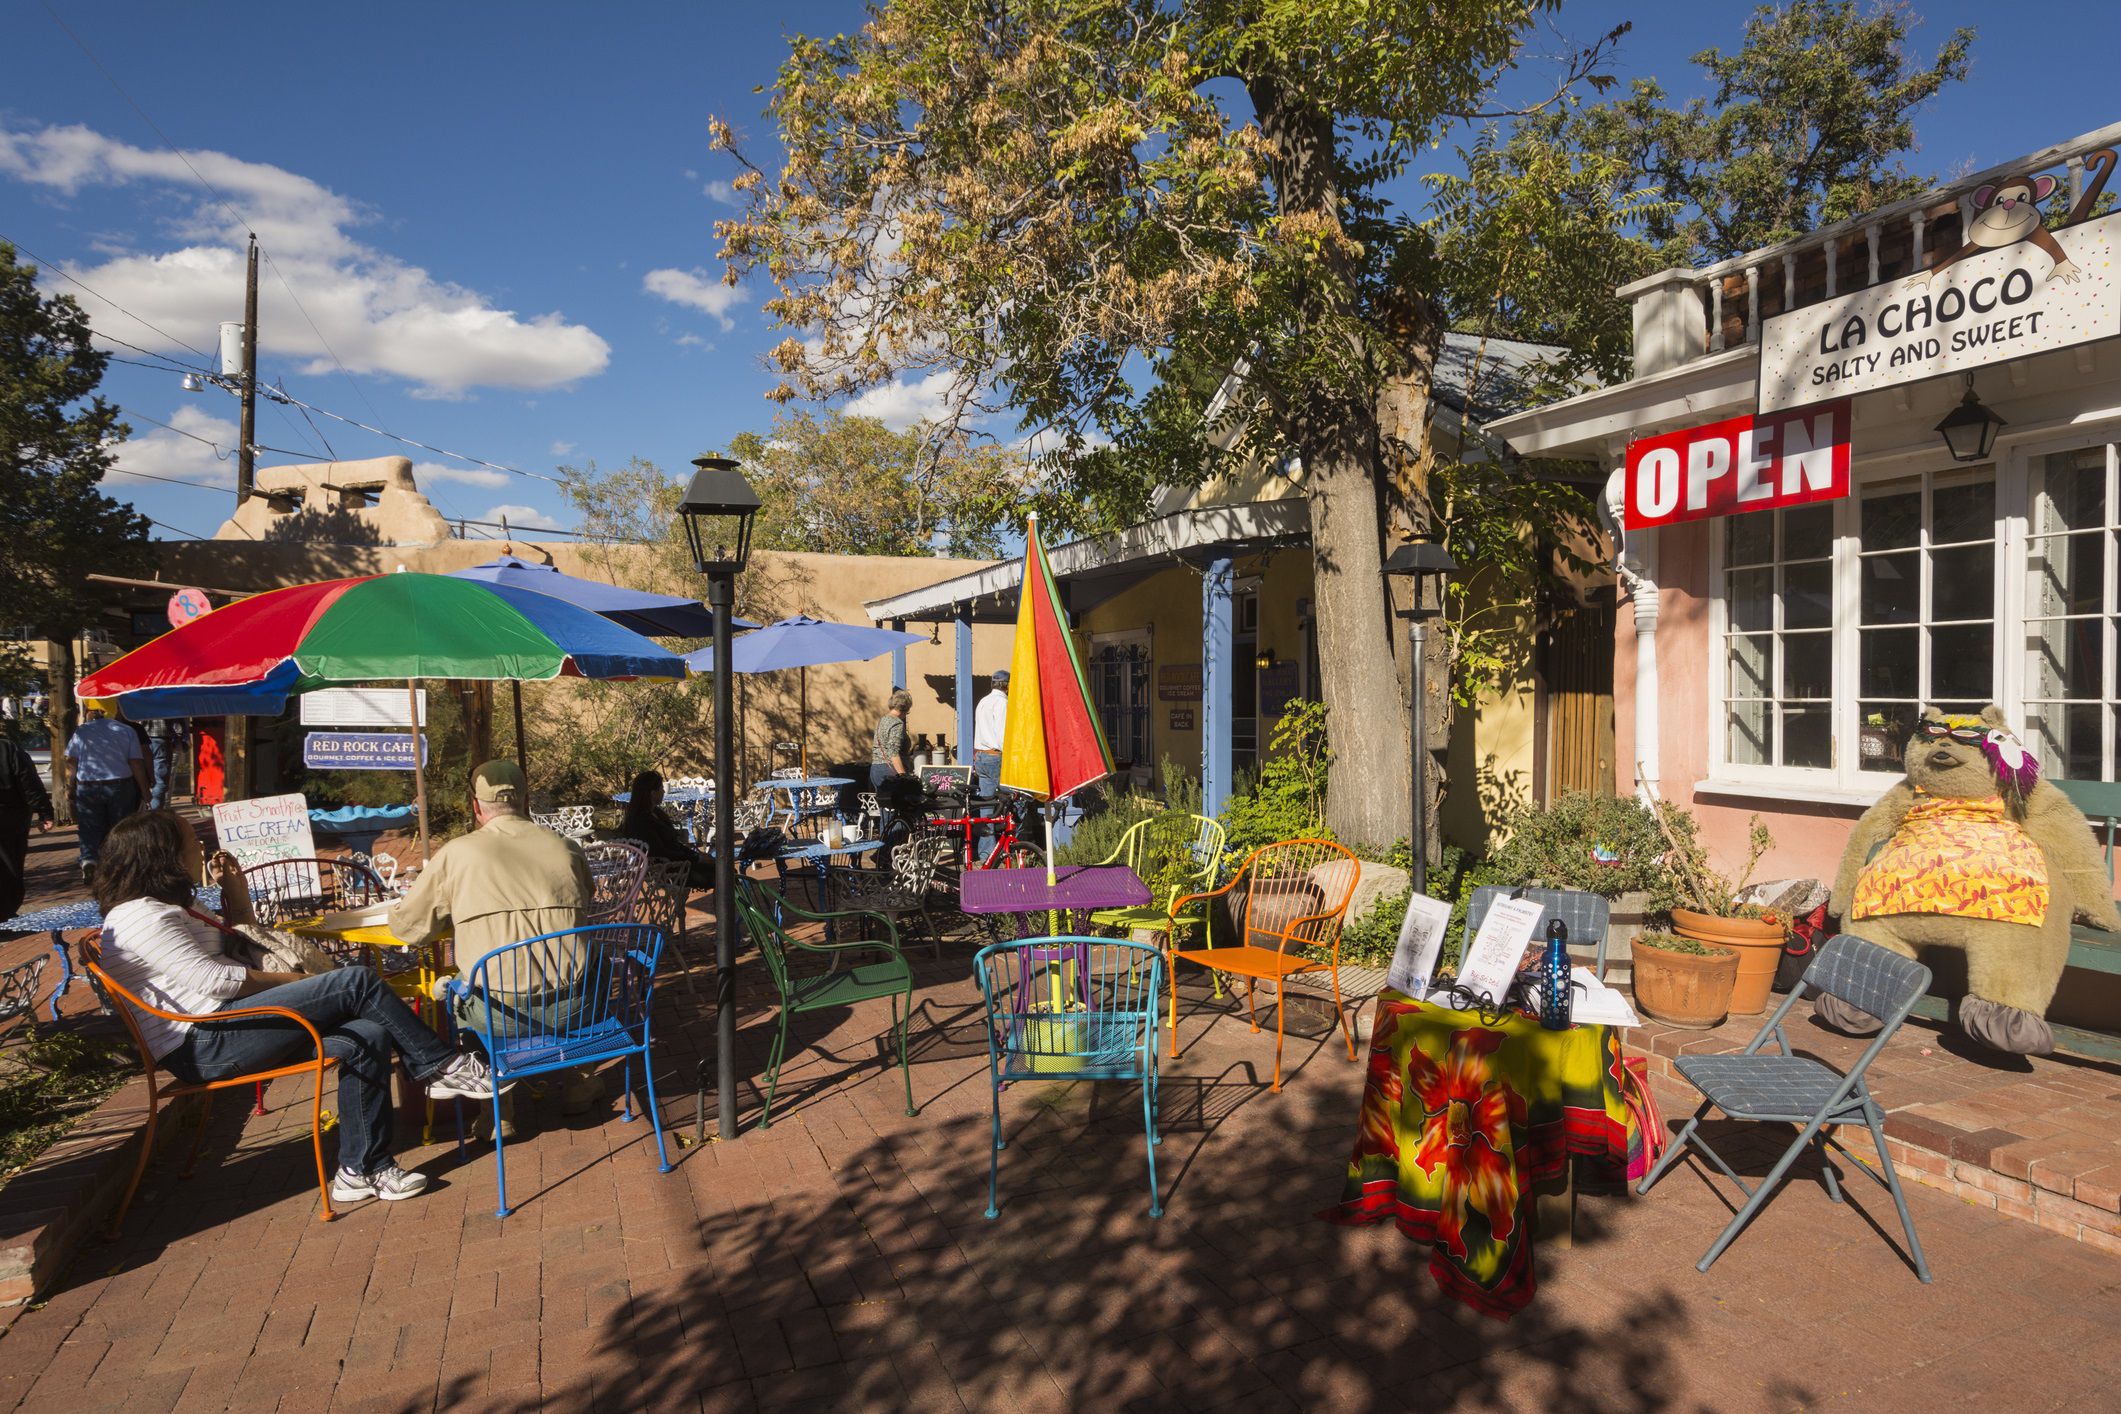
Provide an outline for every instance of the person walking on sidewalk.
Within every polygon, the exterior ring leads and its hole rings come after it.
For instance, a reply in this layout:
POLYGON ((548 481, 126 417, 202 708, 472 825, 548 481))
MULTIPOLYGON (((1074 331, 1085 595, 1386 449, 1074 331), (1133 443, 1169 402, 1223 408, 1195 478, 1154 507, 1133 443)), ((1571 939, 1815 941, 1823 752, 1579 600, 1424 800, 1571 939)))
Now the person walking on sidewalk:
POLYGON ((16 916, 25 895, 25 869, 29 832, 33 820, 40 832, 54 828, 53 804, 34 761, 26 750, 11 739, 0 737, 0 920, 16 916))
POLYGON ((101 703, 85 703, 86 715, 65 748, 65 755, 73 765, 75 780, 73 792, 80 864, 85 882, 90 882, 103 842, 117 822, 133 814, 150 792, 139 736, 128 723, 110 717, 101 703))
POLYGON ((184 725, 181 719, 155 718, 145 724, 151 766, 151 780, 148 809, 161 809, 169 803, 175 758, 185 739, 184 725))

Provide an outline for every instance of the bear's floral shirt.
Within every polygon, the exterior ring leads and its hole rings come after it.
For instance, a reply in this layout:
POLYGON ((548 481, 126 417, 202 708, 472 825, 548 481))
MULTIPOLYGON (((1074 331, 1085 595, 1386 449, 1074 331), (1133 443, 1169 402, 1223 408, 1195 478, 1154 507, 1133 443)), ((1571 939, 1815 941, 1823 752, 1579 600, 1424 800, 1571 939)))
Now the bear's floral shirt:
POLYGON ((1896 832, 1859 875, 1850 909, 1851 920, 1894 914, 1939 914, 2041 926, 2050 903, 2045 857, 2036 842, 2005 813, 2004 801, 1997 797, 1975 800, 1923 796, 1912 805, 1896 832))

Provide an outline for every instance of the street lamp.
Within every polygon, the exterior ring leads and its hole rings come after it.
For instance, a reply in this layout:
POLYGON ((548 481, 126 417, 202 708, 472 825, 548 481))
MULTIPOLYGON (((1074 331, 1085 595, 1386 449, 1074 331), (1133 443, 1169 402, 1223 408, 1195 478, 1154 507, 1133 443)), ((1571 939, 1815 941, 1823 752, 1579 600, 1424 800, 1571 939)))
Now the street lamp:
POLYGON ((718 1134, 723 1140, 737 1137, 735 980, 734 975, 737 841, 733 837, 734 768, 731 641, 734 580, 748 558, 752 523, 761 502, 732 459, 708 453, 695 459, 696 474, 677 508, 697 570, 706 578, 714 632, 715 792, 714 802, 718 1134))
POLYGON ((1445 579, 1459 567, 1443 546, 1424 539, 1401 544, 1383 563, 1384 575, 1405 577, 1409 583, 1409 607, 1399 612, 1409 623, 1412 670, 1412 823, 1410 840, 1412 856, 1412 885, 1415 893, 1425 893, 1428 838, 1426 774, 1425 671, 1428 622, 1443 612, 1445 579))
POLYGON ((1943 436, 1951 456, 1956 462, 1967 463, 1984 461, 1989 457, 1999 429, 2005 425, 2005 420, 1981 403, 1973 387, 1973 377, 1969 372, 1964 399, 1933 429, 1943 436))

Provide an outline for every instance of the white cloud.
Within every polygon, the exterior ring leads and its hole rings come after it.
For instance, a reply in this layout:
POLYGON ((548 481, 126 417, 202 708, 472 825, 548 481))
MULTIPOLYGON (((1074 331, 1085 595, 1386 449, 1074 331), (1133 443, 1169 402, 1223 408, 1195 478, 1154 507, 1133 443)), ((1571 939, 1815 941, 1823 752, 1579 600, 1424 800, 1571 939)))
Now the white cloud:
POLYGON ((701 336, 689 332, 679 335, 674 341, 679 347, 708 349, 712 349, 713 345, 701 336))
POLYGON ((413 463, 412 472, 416 483, 424 485, 439 482, 451 482, 486 488, 492 488, 508 484, 510 479, 505 473, 485 468, 434 462, 422 461, 413 463))
POLYGON ((526 505, 509 503, 497 505, 488 510, 483 519, 489 522, 507 521, 511 529, 566 529, 551 513, 526 505))
POLYGON ((555 440, 550 445, 549 454, 556 458, 565 457, 573 453, 577 445, 571 441, 555 440))
MULTIPOLYGON (((476 387, 545 388, 601 373, 609 363, 609 345, 594 331, 555 312, 526 317, 495 307, 478 291, 440 278, 355 238, 353 230, 376 219, 374 212, 310 179, 278 167, 201 149, 184 154, 143 150, 79 125, 21 132, 0 128, 0 176, 70 196, 89 187, 156 187, 182 194, 160 249, 123 251, 76 273, 102 295, 199 348, 214 348, 218 323, 229 315, 243 278, 243 232, 254 228, 270 258, 260 280, 262 346, 269 356, 302 359, 305 374, 332 372, 335 366, 311 319, 351 371, 406 379, 420 396, 457 397, 476 387), (202 177, 245 215, 241 221, 203 184, 202 177), (300 294, 299 310, 281 276, 300 294)), ((81 296, 96 324, 129 341, 172 353, 178 346, 113 310, 102 299, 81 296)), ((164 194, 143 195, 143 208, 164 194)))
POLYGON ((844 405, 844 413, 877 418, 896 431, 923 421, 941 416, 951 404, 949 394, 957 375, 945 369, 911 381, 902 377, 866 390, 844 405))
POLYGON ((725 330, 734 327, 728 311, 744 301, 745 295, 739 287, 723 284, 719 278, 697 268, 688 271, 674 268, 659 268, 646 273, 643 282, 643 290, 676 304, 706 313, 716 318, 725 330))
POLYGON ((180 404, 165 421, 171 426, 160 428, 140 418, 132 419, 135 435, 116 447, 116 463, 106 483, 133 482, 142 477, 163 477, 233 487, 235 478, 234 452, 238 444, 238 425, 189 404, 180 404))
POLYGON ((741 206, 742 199, 731 182, 716 179, 706 182, 702 189, 703 195, 719 203, 733 207, 741 206))

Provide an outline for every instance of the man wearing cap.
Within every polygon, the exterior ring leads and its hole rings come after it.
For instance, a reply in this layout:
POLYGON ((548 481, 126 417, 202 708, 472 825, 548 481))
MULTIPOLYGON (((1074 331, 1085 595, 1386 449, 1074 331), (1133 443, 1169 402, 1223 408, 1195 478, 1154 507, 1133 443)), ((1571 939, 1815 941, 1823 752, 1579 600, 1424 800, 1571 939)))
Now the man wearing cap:
MULTIPOLYGON (((992 674, 991 689, 976 705, 974 725, 973 761, 981 799, 992 800, 998 798, 1003 744, 1007 715, 1007 689, 1011 675, 1006 668, 992 674)), ((990 833, 983 828, 981 834, 983 839, 990 833)))
MULTIPOLYGON (((525 813, 527 788, 522 771, 513 761, 495 760, 480 766, 473 775, 473 812, 478 828, 438 849, 409 892, 391 911, 388 927, 394 936, 416 946, 452 932, 454 957, 466 973, 485 954, 537 937, 580 926, 594 893, 586 859, 577 843, 531 822, 525 813)), ((581 979, 581 960, 563 943, 547 943, 531 951, 525 969, 505 979, 521 987, 458 1001, 458 1020, 471 1029, 486 1029, 487 1014, 547 1010, 556 1002, 564 1005, 568 988, 581 979)), ((569 1108, 587 1107, 601 1088, 588 1076, 568 1090, 569 1108)))

